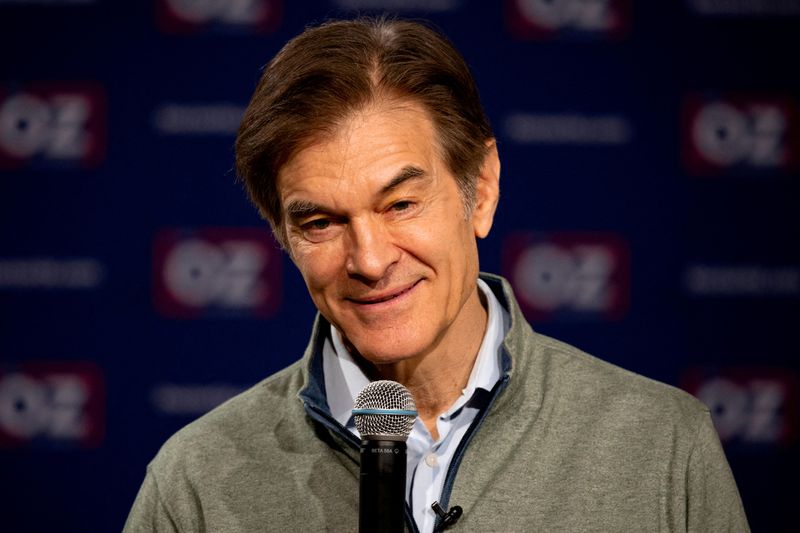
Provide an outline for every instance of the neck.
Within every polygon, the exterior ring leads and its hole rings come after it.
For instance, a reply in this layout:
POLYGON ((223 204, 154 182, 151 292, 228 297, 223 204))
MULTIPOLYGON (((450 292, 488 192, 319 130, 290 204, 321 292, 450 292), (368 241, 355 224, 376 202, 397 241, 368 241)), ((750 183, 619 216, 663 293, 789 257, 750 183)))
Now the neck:
POLYGON ((467 384, 485 333, 488 316, 483 294, 476 286, 461 312, 443 337, 431 351, 405 360, 383 365, 371 365, 359 358, 362 368, 371 379, 387 379, 399 382, 409 389, 414 398, 419 416, 435 440, 439 440, 436 419, 456 401, 467 384))

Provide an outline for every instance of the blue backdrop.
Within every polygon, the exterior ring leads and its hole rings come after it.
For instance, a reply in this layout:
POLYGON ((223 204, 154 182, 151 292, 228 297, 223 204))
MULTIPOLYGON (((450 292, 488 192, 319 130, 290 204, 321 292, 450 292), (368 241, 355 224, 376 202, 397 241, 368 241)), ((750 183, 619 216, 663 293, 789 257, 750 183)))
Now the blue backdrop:
POLYGON ((795 328, 800 315, 800 224, 798 220, 800 144, 800 3, 792 0, 693 0, 665 2, 622 0, 415 0, 339 0, 308 2, 269 0, 156 0, 126 3, 97 0, 0 0, 0 369, 0 531, 119 531, 150 460, 166 437, 218 403, 301 356, 314 312, 302 281, 245 198, 232 173, 235 129, 264 63, 306 25, 333 16, 386 11, 430 20, 452 38, 473 69, 497 136, 503 168, 501 205, 493 233, 481 246, 482 269, 508 276, 535 328, 634 371, 685 388, 711 406, 754 531, 790 530, 796 514, 798 463, 798 346, 795 328))

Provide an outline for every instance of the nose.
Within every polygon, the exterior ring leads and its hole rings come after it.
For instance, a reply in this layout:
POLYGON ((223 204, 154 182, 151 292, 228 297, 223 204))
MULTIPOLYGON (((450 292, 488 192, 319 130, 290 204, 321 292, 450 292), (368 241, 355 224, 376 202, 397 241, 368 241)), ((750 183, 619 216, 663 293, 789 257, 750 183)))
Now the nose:
POLYGON ((346 268, 350 276, 363 278, 370 281, 377 281, 384 278, 391 269, 398 261, 402 252, 393 241, 392 237, 383 224, 373 219, 353 219, 349 225, 348 230, 349 235, 346 268))

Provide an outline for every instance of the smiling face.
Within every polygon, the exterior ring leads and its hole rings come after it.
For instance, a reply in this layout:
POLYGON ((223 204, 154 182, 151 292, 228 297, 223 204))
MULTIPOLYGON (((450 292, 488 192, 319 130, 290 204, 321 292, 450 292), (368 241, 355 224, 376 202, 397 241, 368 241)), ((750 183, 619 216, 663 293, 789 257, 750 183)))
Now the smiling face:
POLYGON ((317 308, 367 360, 377 365, 427 356, 440 350, 451 351, 464 339, 483 334, 485 315, 477 293, 478 258, 476 239, 489 233, 496 204, 499 166, 493 144, 478 180, 476 203, 468 216, 456 181, 441 158, 433 124, 420 106, 406 100, 382 101, 352 116, 333 135, 296 153, 282 168, 278 177, 278 190, 284 213, 288 250, 301 273, 317 308))

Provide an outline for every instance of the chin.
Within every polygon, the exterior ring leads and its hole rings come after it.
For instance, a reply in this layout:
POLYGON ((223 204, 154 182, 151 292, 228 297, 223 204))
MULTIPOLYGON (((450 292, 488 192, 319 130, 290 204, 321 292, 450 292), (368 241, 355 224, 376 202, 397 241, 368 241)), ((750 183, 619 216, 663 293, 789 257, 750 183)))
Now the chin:
POLYGON ((363 359, 377 366, 397 363, 414 358, 420 353, 420 346, 416 343, 379 343, 375 344, 367 343, 354 343, 356 349, 363 359))

